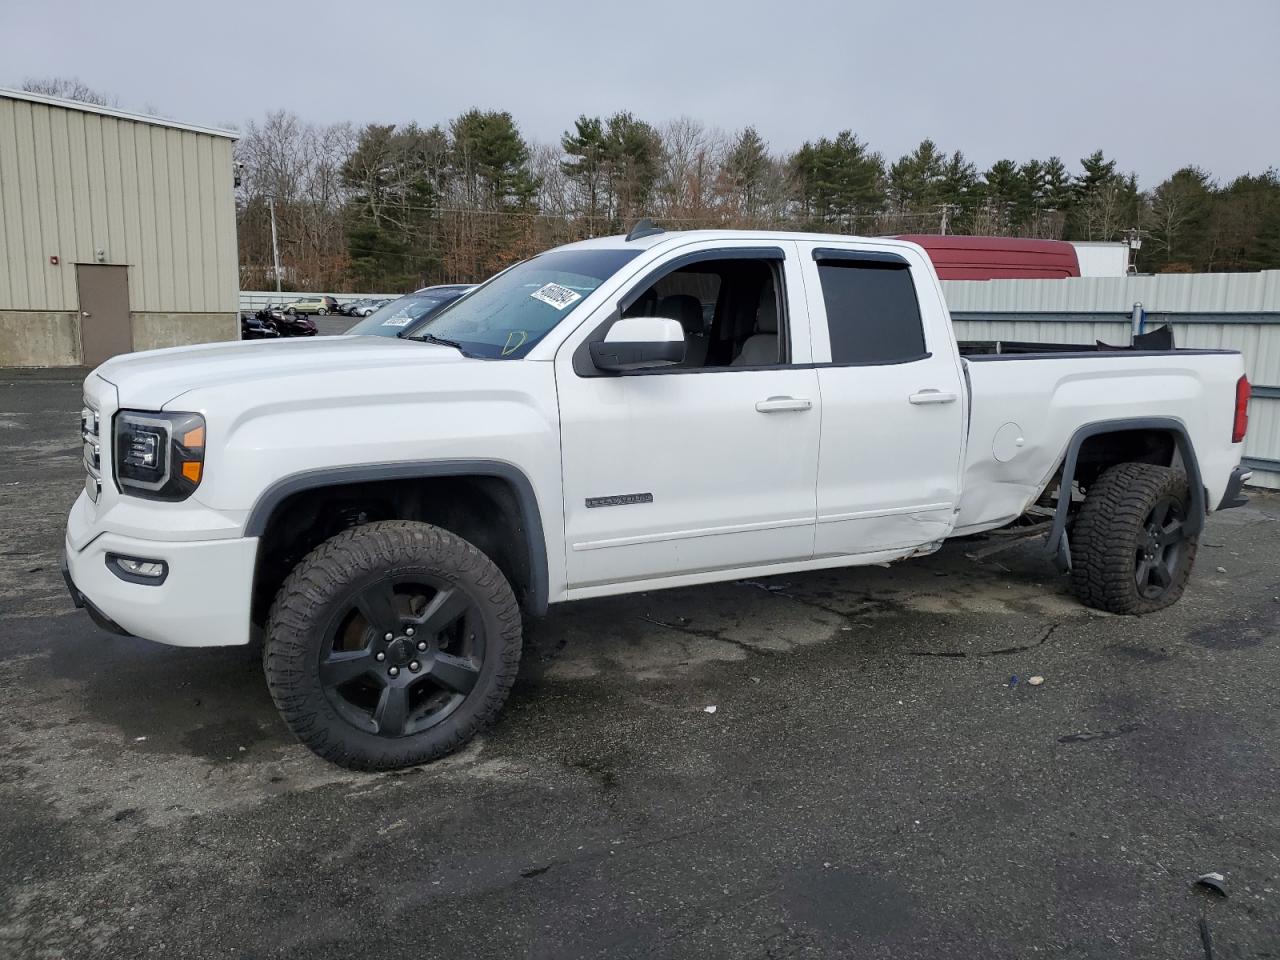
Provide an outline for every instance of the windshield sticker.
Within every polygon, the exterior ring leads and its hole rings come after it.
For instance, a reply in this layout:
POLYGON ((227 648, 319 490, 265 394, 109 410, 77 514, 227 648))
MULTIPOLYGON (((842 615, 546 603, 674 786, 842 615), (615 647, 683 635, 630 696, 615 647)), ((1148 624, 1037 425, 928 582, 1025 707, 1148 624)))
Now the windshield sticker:
POLYGON ((398 315, 383 321, 382 326, 387 327, 404 327, 413 322, 413 318, 405 315, 398 315))
POLYGON ((582 295, 571 289, 552 282, 548 282, 530 294, 531 297, 547 304, 558 310, 563 310, 582 298, 582 295))

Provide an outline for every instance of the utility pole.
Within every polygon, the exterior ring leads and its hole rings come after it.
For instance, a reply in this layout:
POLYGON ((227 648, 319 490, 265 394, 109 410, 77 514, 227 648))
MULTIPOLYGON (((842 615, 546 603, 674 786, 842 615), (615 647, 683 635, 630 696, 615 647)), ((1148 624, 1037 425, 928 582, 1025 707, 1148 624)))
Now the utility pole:
POLYGON ((274 202, 274 198, 269 197, 268 202, 270 214, 272 245, 276 291, 278 295, 281 294, 281 270, 278 246, 278 241, 274 202))
POLYGON ((954 212, 959 212, 960 208, 957 204, 943 203, 941 207, 940 235, 947 235, 950 219, 950 215, 954 212))

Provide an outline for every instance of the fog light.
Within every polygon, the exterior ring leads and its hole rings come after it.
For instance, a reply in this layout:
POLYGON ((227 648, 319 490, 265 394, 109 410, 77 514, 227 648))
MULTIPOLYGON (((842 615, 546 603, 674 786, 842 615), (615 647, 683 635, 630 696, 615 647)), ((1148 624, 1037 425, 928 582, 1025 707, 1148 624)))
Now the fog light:
POLYGON ((168 572, 167 562, 160 560, 125 556, 109 553, 106 558, 107 565, 117 576, 126 581, 154 585, 163 584, 168 572))

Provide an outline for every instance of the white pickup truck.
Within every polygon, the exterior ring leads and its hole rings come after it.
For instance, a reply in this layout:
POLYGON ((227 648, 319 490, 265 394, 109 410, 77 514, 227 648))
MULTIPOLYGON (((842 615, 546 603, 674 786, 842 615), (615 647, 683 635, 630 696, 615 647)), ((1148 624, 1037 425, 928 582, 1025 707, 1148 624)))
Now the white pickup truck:
POLYGON ((287 724, 306 746, 336 763, 369 770, 425 762, 460 746, 500 710, 518 668, 523 614, 540 616, 550 603, 760 575, 895 561, 936 551, 945 539, 1037 520, 1046 546, 1084 603, 1118 613, 1154 612, 1181 596, 1207 512, 1239 503, 1248 386, 1236 351, 957 344, 935 271, 919 246, 895 240, 764 232, 669 232, 648 228, 553 249, 503 271, 403 337, 358 336, 208 345, 118 356, 86 378, 82 423, 87 481, 68 518, 64 568, 73 597, 105 628, 179 646, 237 645, 262 637, 268 687, 287 724))

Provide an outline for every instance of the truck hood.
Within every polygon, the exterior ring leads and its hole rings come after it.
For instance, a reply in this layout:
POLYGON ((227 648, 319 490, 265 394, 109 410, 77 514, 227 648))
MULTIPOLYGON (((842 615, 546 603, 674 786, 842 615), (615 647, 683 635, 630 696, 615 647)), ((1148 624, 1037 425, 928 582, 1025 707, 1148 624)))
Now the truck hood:
POLYGON ((189 391, 234 384, 248 386, 261 381, 275 381, 294 376, 318 377, 366 370, 378 376, 394 367, 418 367, 431 363, 483 363, 465 357, 451 347, 390 338, 363 336, 340 336, 272 341, 233 342, 163 349, 124 355, 110 359, 95 370, 98 376, 117 387, 121 407, 159 410, 189 391))

